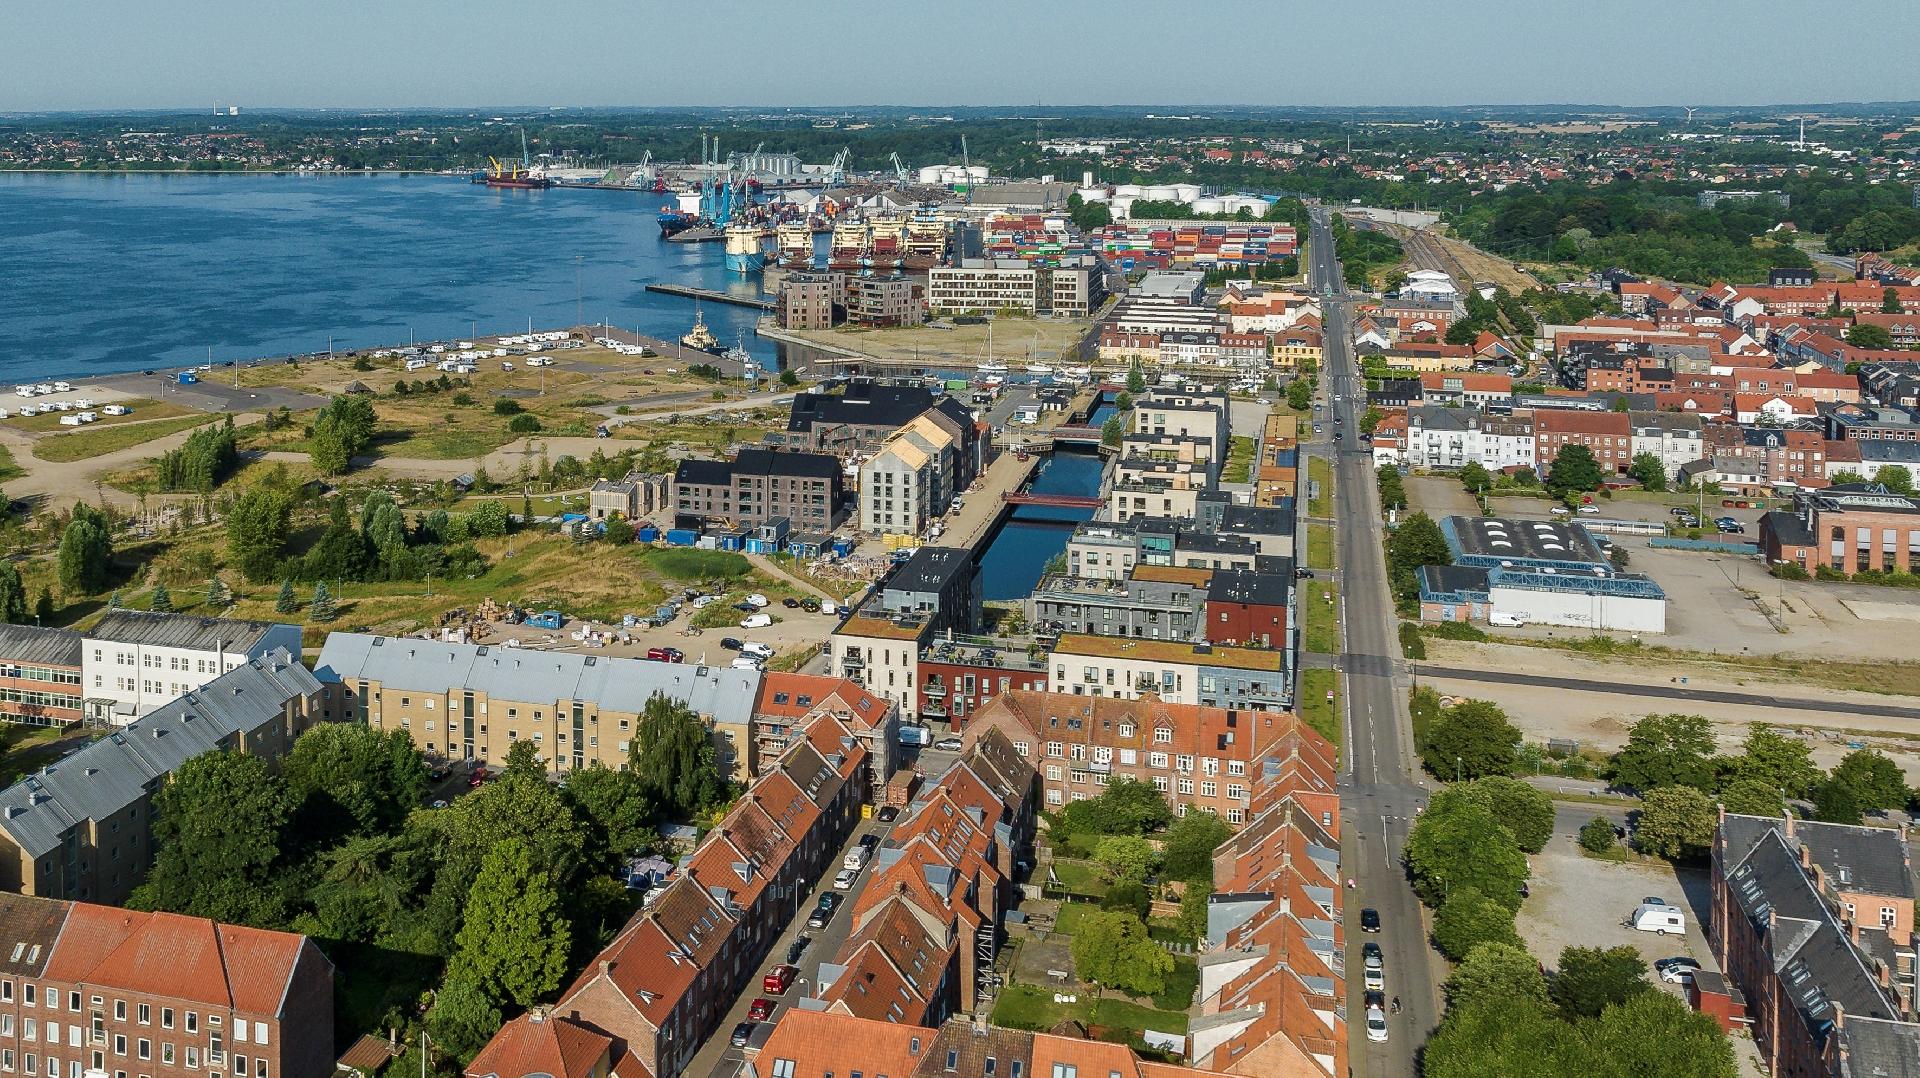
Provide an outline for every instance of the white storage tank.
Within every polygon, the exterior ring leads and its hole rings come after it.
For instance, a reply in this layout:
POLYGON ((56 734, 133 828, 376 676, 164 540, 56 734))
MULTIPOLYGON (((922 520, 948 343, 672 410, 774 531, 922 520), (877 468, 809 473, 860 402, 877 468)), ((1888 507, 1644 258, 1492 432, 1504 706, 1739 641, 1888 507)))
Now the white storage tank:
POLYGON ((1200 186, 1187 183, 1173 185, 1176 193, 1174 197, 1184 203, 1192 202, 1200 196, 1201 190, 1200 186))
POLYGON ((968 182, 977 183, 985 182, 989 177, 989 169, 984 166, 965 166, 964 171, 968 182))
POLYGON ((1225 200, 1218 198, 1201 198, 1193 201, 1191 205, 1193 212, 1215 214, 1229 212, 1225 200))
POLYGON ((1171 185, 1152 185, 1144 188, 1140 197, 1154 201, 1180 201, 1177 187, 1171 185))
POLYGON ((945 170, 944 166, 936 165, 921 166, 916 173, 918 182, 925 184, 938 184, 942 182, 945 170))
POLYGON ((1139 185, 1133 184, 1119 184, 1114 189, 1114 194, 1116 198, 1121 197, 1138 197, 1142 194, 1142 189, 1139 185))
POLYGON ((1083 202, 1106 202, 1110 196, 1104 187, 1080 187, 1076 192, 1083 202))

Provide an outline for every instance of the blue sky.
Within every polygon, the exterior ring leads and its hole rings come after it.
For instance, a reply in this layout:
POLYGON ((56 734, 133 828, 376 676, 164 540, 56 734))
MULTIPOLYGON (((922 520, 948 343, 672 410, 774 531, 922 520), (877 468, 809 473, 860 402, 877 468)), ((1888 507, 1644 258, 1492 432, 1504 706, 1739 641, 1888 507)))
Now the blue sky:
POLYGON ((705 0, 86 0, 11 0, 0 7, 0 39, 8 42, 0 74, 0 110, 204 107, 216 101, 258 108, 537 105, 1163 104, 1378 105, 1556 103, 1714 105, 1920 98, 1920 81, 1902 47, 1920 36, 1920 12, 1910 0, 1852 0, 1844 5, 1781 0, 1384 0, 1369 4, 1254 0, 1181 4, 1077 0, 705 0))

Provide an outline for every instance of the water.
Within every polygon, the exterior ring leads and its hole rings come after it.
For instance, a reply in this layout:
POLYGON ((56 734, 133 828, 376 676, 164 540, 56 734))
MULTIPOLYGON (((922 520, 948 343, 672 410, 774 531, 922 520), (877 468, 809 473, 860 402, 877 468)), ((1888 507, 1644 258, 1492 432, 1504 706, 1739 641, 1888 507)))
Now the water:
MULTIPOLYGON (((1025 598, 1038 585, 1045 563, 1064 550, 1076 524, 1092 518, 1095 510, 1047 506, 1017 505, 980 558, 979 569, 983 582, 983 597, 988 600, 1012 600, 1025 598)), ((1098 453, 1057 450, 1044 461, 1030 487, 1034 493, 1099 496, 1104 463, 1098 453)))
MULTIPOLYGON (((676 283, 757 296, 759 281, 725 272, 722 243, 675 245, 660 240, 655 217, 666 195, 622 191, 489 189, 457 178, 417 176, 258 176, 0 174, 0 244, 6 253, 5 283, 0 288, 0 369, 10 379, 77 377, 206 362, 300 353, 337 349, 471 337, 601 321, 671 341, 687 331, 695 315, 692 301, 644 292, 646 283, 676 283)), ((754 338, 757 309, 707 303, 700 308, 714 334, 729 345, 743 335, 745 347, 772 370, 776 344, 754 338)))

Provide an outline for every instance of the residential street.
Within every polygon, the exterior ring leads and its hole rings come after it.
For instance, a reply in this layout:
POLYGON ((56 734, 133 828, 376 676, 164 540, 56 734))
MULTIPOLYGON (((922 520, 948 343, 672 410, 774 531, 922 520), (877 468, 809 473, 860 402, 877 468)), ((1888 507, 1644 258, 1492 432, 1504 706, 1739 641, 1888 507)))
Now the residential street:
POLYGON ((1356 440, 1366 391, 1353 366, 1343 285, 1325 209, 1314 209, 1310 276, 1325 300, 1325 390, 1333 414, 1345 418, 1329 432, 1344 430, 1344 440, 1314 443, 1309 452, 1334 457, 1337 560, 1343 587, 1344 714, 1343 719, 1343 871, 1357 886, 1346 895, 1348 1022, 1352 1071, 1361 1076, 1411 1076, 1417 1074, 1416 1053, 1440 1014, 1440 997, 1420 905, 1401 866, 1401 851, 1415 816, 1428 797, 1413 760, 1394 615, 1380 547, 1380 521, 1370 455, 1356 440), (1399 996, 1404 1010, 1389 1017, 1389 1040, 1381 1045, 1365 1039, 1361 946, 1369 940, 1381 943, 1387 996, 1399 996), (1366 906, 1379 910, 1383 930, 1377 935, 1359 931, 1359 911, 1366 906))

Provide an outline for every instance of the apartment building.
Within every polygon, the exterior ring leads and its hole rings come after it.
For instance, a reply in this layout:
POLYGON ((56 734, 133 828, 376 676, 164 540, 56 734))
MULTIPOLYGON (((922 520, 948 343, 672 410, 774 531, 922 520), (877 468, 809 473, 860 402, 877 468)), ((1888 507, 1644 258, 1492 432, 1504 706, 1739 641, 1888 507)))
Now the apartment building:
POLYGON ((1883 572, 1920 569, 1920 498, 1896 494, 1875 483, 1834 485, 1822 490, 1797 492, 1792 510, 1767 512, 1760 520, 1759 540, 1762 553, 1770 564, 1794 564, 1811 573, 1820 567, 1848 575, 1869 569, 1883 572))
POLYGON ((959 490, 955 484, 963 469, 956 439, 925 413, 888 438, 876 454, 860 465, 859 518, 861 530, 875 534, 924 535, 934 520, 946 514, 959 490))
POLYGON ((823 535, 837 528, 844 516, 842 505, 843 473, 837 458, 818 453, 751 448, 741 450, 733 461, 682 460, 674 475, 674 510, 682 522, 720 522, 730 526, 753 527, 786 517, 795 533, 823 535))
POLYGON ((1429 372, 1420 375, 1419 380, 1424 401, 1428 404, 1461 404, 1478 408, 1512 403, 1512 378, 1504 374, 1461 372, 1429 372))
POLYGON ((1630 466, 1632 457, 1632 424, 1628 413, 1542 408, 1534 412, 1534 425, 1537 467, 1543 471, 1549 469, 1561 450, 1570 445, 1582 445, 1589 449, 1604 475, 1622 474, 1630 466))
POLYGON ((1025 602, 1029 623, 1041 631, 1155 640, 1200 641, 1207 626, 1207 583, 1188 580, 1126 579, 1112 581, 1086 580, 1063 574, 1045 576, 1025 602))
POLYGON ((34 896, 113 903, 123 902, 143 877, 153 858, 151 795, 170 774, 191 758, 210 751, 230 751, 277 761, 299 735, 324 717, 322 684, 287 651, 278 649, 264 656, 244 661, 176 699, 0 791, 0 890, 34 896))
MULTIPOLYGON (((1240 569, 1223 569, 1213 572, 1206 594, 1204 639, 1208 642, 1219 645, 1290 649, 1295 596, 1294 575, 1291 571, 1263 572, 1240 569)), ((1290 569, 1292 559, 1286 559, 1284 565, 1290 569)))
POLYGON ((997 696, 1013 690, 1044 689, 1049 675, 1047 658, 1036 642, 1011 639, 989 643, 937 636, 924 647, 918 656, 920 719, 928 725, 956 730, 997 696))
POLYGON ((855 325, 893 327, 917 325, 923 321, 924 307, 915 296, 913 283, 905 277, 880 277, 857 275, 848 282, 846 290, 847 302, 847 320, 855 325))
POLYGON ((712 730, 723 777, 743 778, 754 770, 751 730, 752 709, 762 674, 758 671, 564 652, 543 652, 336 631, 327 637, 314 673, 327 687, 330 712, 382 731, 402 730, 432 760, 463 760, 492 767, 502 767, 514 742, 530 740, 548 771, 558 774, 598 766, 622 771, 628 766, 633 737, 649 699, 658 694, 692 709, 712 730))
POLYGON ((497 1032, 466 1072, 472 1076, 604 1078, 610 1073, 676 1078, 720 1025, 739 993, 759 977, 773 943, 820 876, 838 863, 839 849, 861 818, 869 762, 860 740, 831 716, 815 717, 770 773, 756 782, 689 856, 669 884, 648 907, 636 914, 550 1007, 514 1019, 497 1032), (568 1049, 552 1056, 554 1045, 568 1049))
POLYGON ((632 471, 619 480, 597 479, 589 491, 589 515, 596 520, 604 520, 616 515, 629 520, 640 519, 671 507, 669 495, 670 477, 664 474, 650 474, 632 471))
POLYGON ((1064 317, 1077 318, 1089 317, 1107 298, 1105 264, 1090 256, 1074 256, 1063 260, 1061 265, 1041 268, 1036 277, 1037 300, 1043 309, 1064 317))
POLYGON ((1453 470, 1475 462, 1492 472, 1518 467, 1533 468, 1536 463, 1536 439, 1533 420, 1526 416, 1511 417, 1491 416, 1472 408, 1426 405, 1407 410, 1404 458, 1411 468, 1453 470))
POLYGON ((1135 401, 1133 435, 1170 435, 1203 438, 1210 444, 1210 460, 1224 460, 1229 443, 1229 403, 1225 393, 1193 393, 1157 388, 1150 388, 1135 401))
POLYGON ((92 721, 124 725, 165 705, 239 665, 281 649, 294 656, 301 655, 301 632, 296 625, 114 609, 87 631, 83 659, 87 716, 92 721))
POLYGON ((1288 652, 1181 642, 1125 639, 1068 633, 1059 639, 1052 654, 1051 692, 1135 700, 1148 693, 1168 702, 1269 711, 1288 709, 1293 704, 1288 652))
POLYGON ((904 717, 899 708, 884 698, 866 692, 850 680, 822 675, 767 671, 762 676, 753 710, 752 725, 756 780, 773 769, 818 716, 834 718, 867 748, 873 800, 876 804, 900 762, 901 753, 897 734, 904 717))
POLYGON ((1317 323, 1311 325, 1303 324, 1273 333, 1270 338, 1270 362, 1276 370, 1288 373, 1309 369, 1318 369, 1324 360, 1324 333, 1317 323))
POLYGON ((0 956, 0 1072, 60 1078, 140 1075, 161 1078, 230 1074, 238 1078, 326 1078, 333 1074, 333 966, 308 937, 165 913, 134 912, 112 906, 0 894, 0 934, 10 945, 0 956))
POLYGON ((835 323, 835 307, 843 292, 843 274, 815 272, 796 272, 785 275, 781 283, 779 298, 779 320, 783 328, 798 330, 815 330, 830 329, 835 323))
POLYGON ((1700 977, 1689 988, 1690 1001, 1728 1026, 1745 1025, 1768 1073, 1838 1077, 1864 1074, 1910 1075, 1920 1069, 1920 1026, 1914 1016, 1915 954, 1912 914, 1915 891, 1912 859, 1904 829, 1874 828, 1722 813, 1711 856, 1708 939, 1723 976, 1700 977))
POLYGON ((31 726, 66 726, 84 719, 83 635, 70 630, 9 624, 0 626, 0 721, 31 726))
POLYGON ((1036 283, 1039 271, 1024 259, 962 259, 957 266, 934 266, 929 272, 927 295, 928 309, 933 313, 984 313, 1004 310, 1031 313, 1038 311, 1036 283))
POLYGON ((1642 454, 1651 454, 1659 458, 1665 476, 1671 482, 1679 476, 1681 468, 1705 456, 1702 434, 1702 421, 1699 416, 1672 412, 1632 410, 1628 414, 1630 430, 1630 460, 1642 454))

